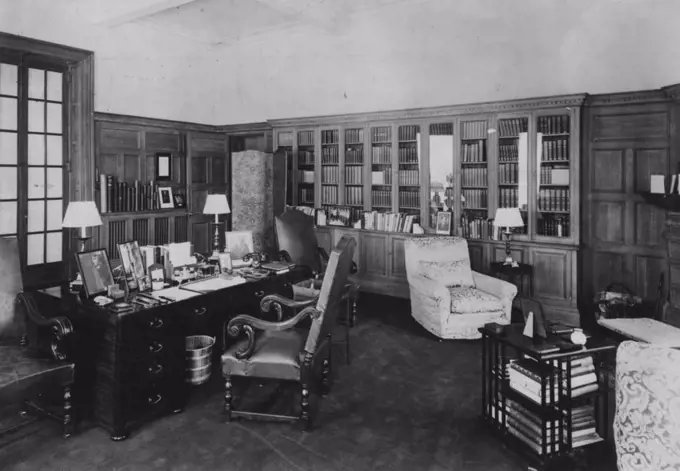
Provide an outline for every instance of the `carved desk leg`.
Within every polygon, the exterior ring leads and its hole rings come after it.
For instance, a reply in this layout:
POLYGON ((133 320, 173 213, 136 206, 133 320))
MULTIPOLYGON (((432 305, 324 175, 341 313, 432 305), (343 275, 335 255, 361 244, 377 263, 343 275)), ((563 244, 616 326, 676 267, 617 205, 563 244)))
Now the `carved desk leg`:
POLYGON ((64 393, 63 397, 64 401, 63 408, 64 415, 63 420, 63 436, 65 439, 70 437, 73 432, 73 420, 71 414, 72 405, 71 402, 71 385, 69 385, 64 388, 64 393))
POLYGON ((232 401, 233 397, 232 392, 232 384, 231 375, 225 375, 225 386, 224 405, 223 414, 224 412, 225 421, 230 422, 232 418, 232 401))

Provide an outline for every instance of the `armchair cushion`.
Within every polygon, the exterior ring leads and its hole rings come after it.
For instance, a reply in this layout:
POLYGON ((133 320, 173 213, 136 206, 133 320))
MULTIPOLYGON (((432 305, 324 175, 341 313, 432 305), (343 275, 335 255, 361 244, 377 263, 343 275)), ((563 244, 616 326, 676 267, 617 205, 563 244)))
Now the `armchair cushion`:
POLYGON ((412 266, 413 275, 421 276, 449 287, 459 286, 464 287, 475 287, 469 256, 467 241, 459 237, 441 237, 429 238, 413 238, 410 250, 410 261, 417 261, 417 264, 406 262, 412 266))
POLYGON ((248 359, 237 359, 236 351, 243 348, 247 343, 245 339, 238 342, 227 350, 222 356, 223 374, 253 377, 262 377, 286 380, 299 380, 301 360, 300 354, 303 350, 308 334, 308 330, 293 329, 281 331, 264 331, 258 334, 254 350, 248 359))
POLYGON ((463 287, 450 287, 449 289, 451 300, 451 314, 469 314, 485 312, 498 312, 503 313, 503 305, 501 301, 498 297, 475 288, 463 287))
POLYGON ((49 381, 56 385, 62 386, 72 383, 74 379, 74 364, 70 362, 57 362, 53 359, 44 357, 35 349, 16 346, 0 346, 0 392, 5 393, 11 388, 23 389, 33 382, 49 381))

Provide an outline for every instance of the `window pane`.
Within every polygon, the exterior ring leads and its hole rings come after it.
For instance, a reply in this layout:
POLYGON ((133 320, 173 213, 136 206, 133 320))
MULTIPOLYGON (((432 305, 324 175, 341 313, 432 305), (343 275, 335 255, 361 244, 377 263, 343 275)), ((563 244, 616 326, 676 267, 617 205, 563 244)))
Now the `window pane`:
POLYGON ((0 235, 15 234, 17 231, 17 202, 0 202, 0 235))
POLYGON ((47 132, 57 134, 61 134, 63 130, 62 127, 62 104, 47 103, 47 132))
POLYGON ((44 122, 45 116, 45 102, 28 101, 28 126, 30 132, 45 132, 45 126, 44 122))
POLYGON ((27 231, 32 232, 45 231, 45 200, 38 200, 36 201, 28 201, 28 214, 27 231))
POLYGON ((28 134, 28 165, 45 165, 45 136, 41 134, 28 134))
POLYGON ((27 265, 35 265, 44 263, 45 259, 44 250, 45 252, 44 244, 45 236, 44 232, 39 234, 31 234, 27 236, 27 265))
POLYGON ((45 173, 44 168, 28 168, 28 199, 45 198, 45 173))
POLYGON ((62 197, 63 187, 63 169, 60 167, 49 167, 46 169, 47 173, 47 198, 58 198, 62 197))
POLYGON ((2 63, 0 66, 0 94, 15 96, 17 96, 17 89, 18 91, 17 80, 18 66, 11 64, 6 64, 2 63))
POLYGON ((59 199, 60 200, 47 200, 47 230, 61 230, 61 226, 63 215, 63 200, 59 199))
POLYGON ((18 134, 10 132, 0 132, 0 164, 17 164, 17 148, 18 134))
POLYGON ((18 188, 17 175, 17 167, 0 167, 0 199, 15 199, 18 197, 17 186, 18 188))
POLYGON ((17 99, 13 98, 4 97, 0 97, 0 129, 7 130, 17 130, 17 99))
POLYGON ((63 159, 62 155, 63 149, 63 137, 59 136, 55 136, 47 135, 47 165, 63 165, 63 159))
POLYGON ((62 101, 62 73, 47 71, 47 99, 53 101, 62 101))
POLYGON ((29 69, 28 86, 28 98, 43 99, 45 98, 44 92, 45 90, 45 71, 36 69, 29 69))
POLYGON ((63 250, 62 245, 62 232, 55 232, 47 233, 46 238, 46 262, 49 263, 54 262, 58 262, 62 260, 62 254, 63 250))

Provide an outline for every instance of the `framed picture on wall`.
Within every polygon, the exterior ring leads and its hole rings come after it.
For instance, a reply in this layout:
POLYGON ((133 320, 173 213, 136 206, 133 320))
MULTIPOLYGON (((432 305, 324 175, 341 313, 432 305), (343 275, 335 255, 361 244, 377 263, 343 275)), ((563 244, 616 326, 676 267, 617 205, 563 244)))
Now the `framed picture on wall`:
POLYGON ((155 153, 155 180, 158 181, 171 180, 172 176, 172 154, 165 152, 161 153, 155 153))
POLYGON ((452 217, 452 213, 447 211, 440 211, 437 213, 436 228, 436 235, 451 235, 452 217))
POLYGON ((168 187, 159 187, 158 189, 159 207, 162 209, 171 209, 175 207, 173 199, 172 188, 168 187))

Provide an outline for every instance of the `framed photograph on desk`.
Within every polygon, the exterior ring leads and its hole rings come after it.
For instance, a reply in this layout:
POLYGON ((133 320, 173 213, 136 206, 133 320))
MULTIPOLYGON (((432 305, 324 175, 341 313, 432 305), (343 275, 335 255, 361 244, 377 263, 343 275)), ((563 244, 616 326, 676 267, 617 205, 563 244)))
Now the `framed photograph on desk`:
POLYGON ((440 211, 437 213, 436 226, 436 235, 451 235, 452 217, 452 213, 447 211, 440 211))
POLYGON ((118 248, 120 255, 122 264, 128 285, 128 289, 139 289, 139 291, 144 291, 151 288, 151 282, 149 277, 147 276, 144 262, 138 242, 136 240, 118 244, 118 248))
POLYGON ((78 268, 82 278, 84 291, 87 298, 91 298, 100 295, 106 295, 108 291, 108 287, 115 284, 114 278, 109 258, 105 249, 102 248, 76 254, 78 268))
POLYGON ((172 188, 170 187, 159 187, 158 190, 159 207, 162 209, 171 209, 175 207, 173 199, 172 188))
POLYGON ((235 268, 247 266, 251 266, 251 262, 244 262, 243 257, 248 254, 253 253, 254 247, 252 231, 227 231, 225 234, 225 251, 230 252, 233 267, 235 268))

